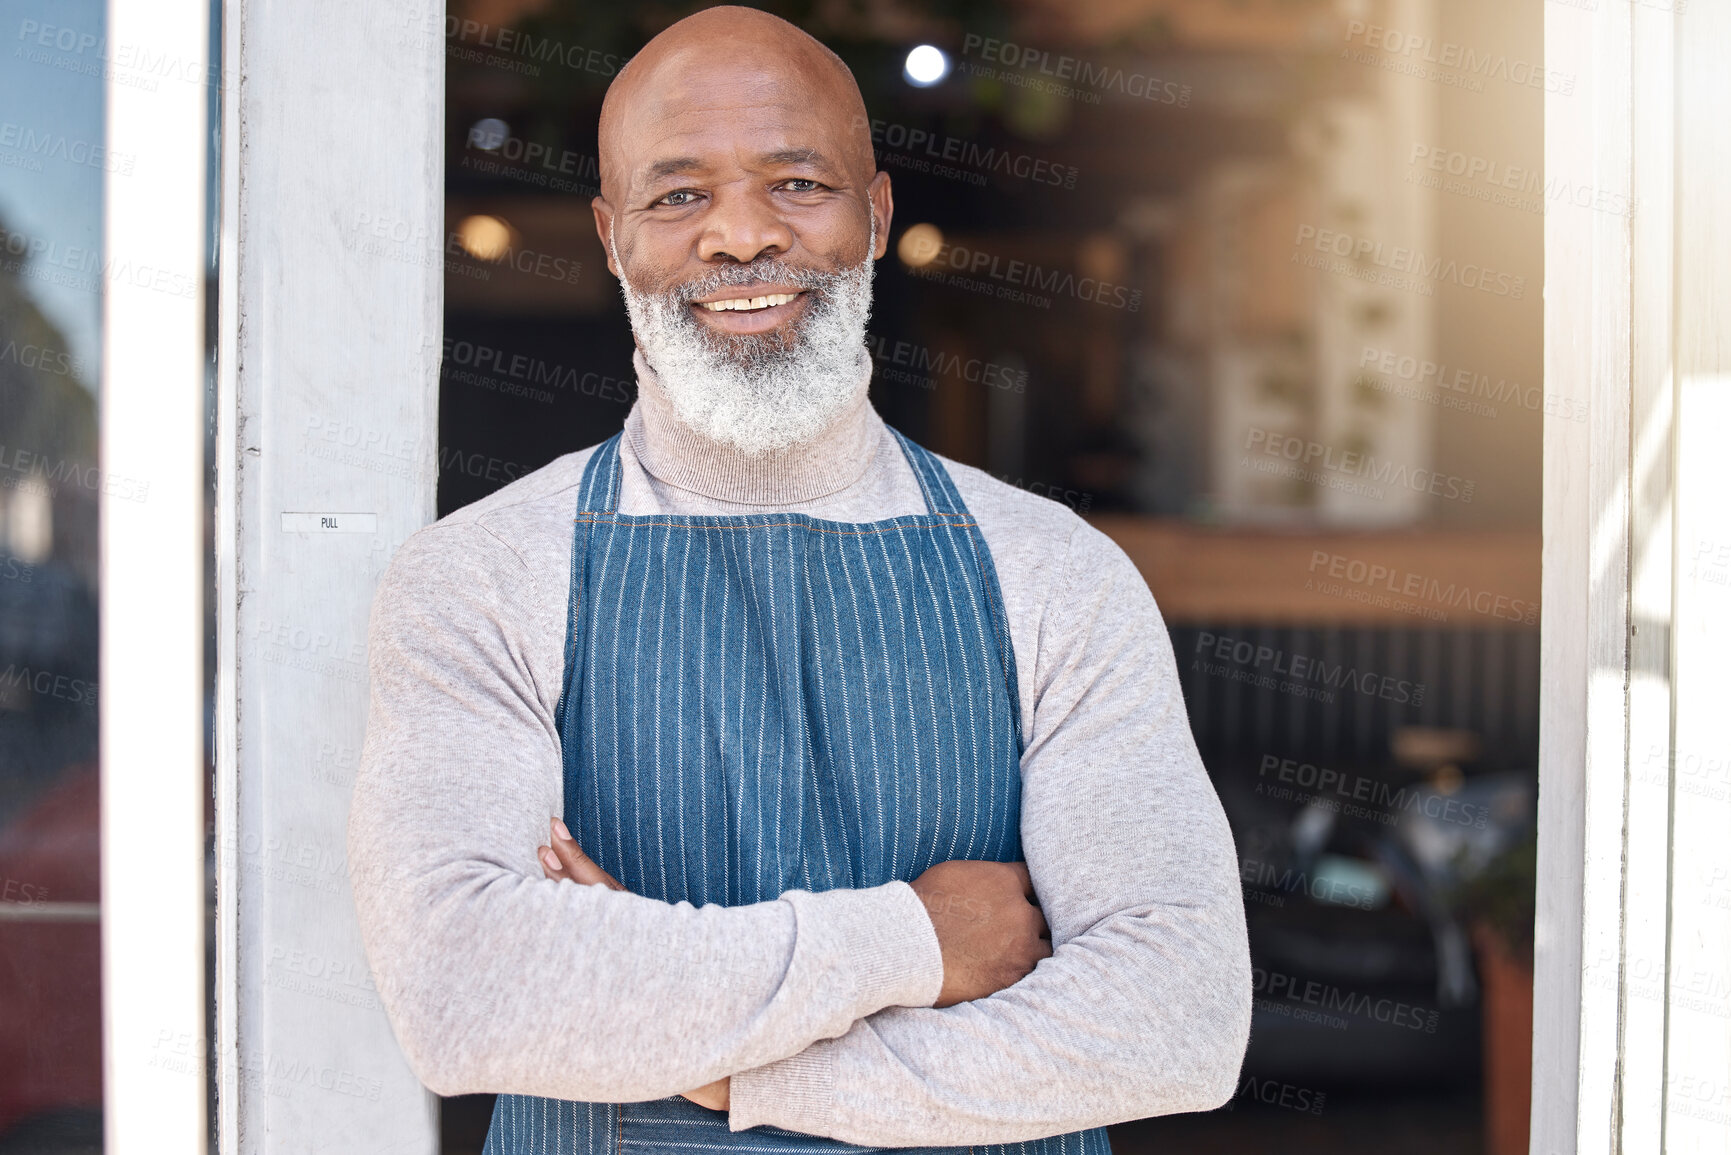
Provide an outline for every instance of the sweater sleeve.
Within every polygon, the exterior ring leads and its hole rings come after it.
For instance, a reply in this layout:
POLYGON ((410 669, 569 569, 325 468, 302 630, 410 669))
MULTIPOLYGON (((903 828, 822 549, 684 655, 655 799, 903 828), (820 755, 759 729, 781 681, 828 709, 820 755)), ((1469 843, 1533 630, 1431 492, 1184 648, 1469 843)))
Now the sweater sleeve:
POLYGON ((729 1124, 735 1131, 766 1123, 869 1146, 958 1145, 1015 1142, 1160 1114, 1214 1109, 1231 1098, 1248 1038, 1253 986, 1232 834, 1190 734, 1170 641, 1147 586, 1128 558, 1100 532, 1078 522, 1040 623, 1032 738, 1023 757, 1022 836, 1027 863, 1052 934, 1055 952, 1022 981, 990 997, 946 1008, 886 1009, 790 1058, 733 1075, 729 1124))
POLYGON ((413 1070, 438 1093, 507 1092, 585 1101, 635 1101, 681 1093, 735 1071, 789 1056, 885 1007, 931 1005, 941 985, 942 964, 935 933, 919 899, 905 883, 816 894, 793 890, 775 901, 731 908, 664 903, 628 893, 544 879, 534 854, 562 806, 562 762, 553 716, 563 658, 565 590, 549 601, 517 554, 480 524, 444 522, 416 533, 393 560, 375 596, 369 630, 370 716, 348 824, 350 879, 366 951, 383 1004, 413 1070))

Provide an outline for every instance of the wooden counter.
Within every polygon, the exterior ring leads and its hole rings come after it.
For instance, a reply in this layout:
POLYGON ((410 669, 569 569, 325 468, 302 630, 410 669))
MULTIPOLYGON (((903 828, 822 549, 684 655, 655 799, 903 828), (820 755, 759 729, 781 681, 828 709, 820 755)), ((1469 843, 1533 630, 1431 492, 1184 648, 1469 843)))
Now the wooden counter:
POLYGON ((1117 542, 1141 570, 1169 624, 1256 623, 1295 625, 1400 625, 1454 628, 1536 628, 1540 593, 1540 534, 1536 531, 1427 529, 1390 531, 1356 531, 1212 528, 1176 520, 1113 514, 1088 519, 1117 542))

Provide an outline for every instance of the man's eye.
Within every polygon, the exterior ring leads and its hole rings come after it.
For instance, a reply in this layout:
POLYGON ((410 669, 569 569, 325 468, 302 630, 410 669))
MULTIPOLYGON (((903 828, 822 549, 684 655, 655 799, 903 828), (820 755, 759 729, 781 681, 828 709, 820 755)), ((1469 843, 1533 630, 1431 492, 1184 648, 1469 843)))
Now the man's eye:
POLYGON ((690 203, 698 195, 689 190, 677 190, 666 195, 657 202, 672 207, 681 207, 690 203))
POLYGON ((817 191, 825 187, 819 182, 809 178, 794 178, 784 183, 784 187, 789 191, 797 193, 805 193, 817 191))

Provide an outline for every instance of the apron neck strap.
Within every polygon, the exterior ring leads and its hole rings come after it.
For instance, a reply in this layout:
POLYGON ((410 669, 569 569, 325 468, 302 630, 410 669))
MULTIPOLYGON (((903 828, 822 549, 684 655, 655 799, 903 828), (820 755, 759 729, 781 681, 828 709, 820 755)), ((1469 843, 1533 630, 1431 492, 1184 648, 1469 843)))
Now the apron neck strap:
POLYGON ((904 436, 900 431, 886 425, 897 441, 910 465, 921 488, 929 513, 943 516, 968 517, 968 510, 942 462, 933 454, 904 436))
POLYGON ((623 437, 623 431, 601 443, 589 459, 581 481, 578 508, 581 512, 611 514, 617 512, 622 484, 622 471, 619 459, 619 447, 623 437))

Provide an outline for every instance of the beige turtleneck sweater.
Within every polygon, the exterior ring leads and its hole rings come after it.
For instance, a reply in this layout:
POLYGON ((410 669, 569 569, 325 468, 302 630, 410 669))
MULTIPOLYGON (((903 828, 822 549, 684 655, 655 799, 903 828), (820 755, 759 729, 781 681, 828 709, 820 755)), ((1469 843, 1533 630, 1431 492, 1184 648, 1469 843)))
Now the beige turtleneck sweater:
MULTIPOLYGON (((1062 506, 946 461, 995 558, 1017 661, 1024 733, 1022 843, 1056 951, 1021 982, 989 998, 935 1010, 943 966, 928 915, 906 883, 814 894, 792 890, 771 903, 700 908, 544 879, 534 854, 562 806, 562 765, 553 712, 560 694, 575 498, 589 449, 571 453, 413 535, 396 554, 376 594, 369 634, 371 713, 348 831, 352 885, 375 981, 410 1064, 439 1093, 510 1092, 588 1102, 663 1098, 731 1075, 731 1128, 770 1124, 874 1147, 1012 1142, 1158 1114, 1213 1109, 1231 1097, 1250 1026, 1251 976, 1232 837, 1188 729, 1170 642, 1147 587, 1121 550, 1062 506)), ((799 513, 840 521, 873 521, 926 511, 912 470, 864 395, 871 363, 863 356, 855 404, 816 441, 784 454, 745 459, 679 424, 639 354, 640 399, 625 421, 622 514, 799 513)))

